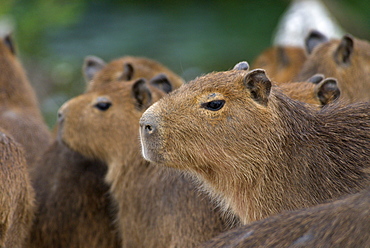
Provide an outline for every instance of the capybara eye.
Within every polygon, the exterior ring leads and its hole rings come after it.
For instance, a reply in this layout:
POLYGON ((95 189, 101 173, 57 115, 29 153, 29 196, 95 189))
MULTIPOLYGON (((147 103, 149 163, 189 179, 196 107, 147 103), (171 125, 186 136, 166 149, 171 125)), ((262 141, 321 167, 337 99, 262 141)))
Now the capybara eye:
POLYGON ((97 103, 93 106, 102 111, 105 111, 110 108, 112 104, 109 102, 99 102, 97 103))
POLYGON ((215 101, 206 102, 208 103, 203 103, 202 106, 207 109, 213 111, 217 111, 221 109, 224 105, 225 104, 225 100, 213 100, 215 101))

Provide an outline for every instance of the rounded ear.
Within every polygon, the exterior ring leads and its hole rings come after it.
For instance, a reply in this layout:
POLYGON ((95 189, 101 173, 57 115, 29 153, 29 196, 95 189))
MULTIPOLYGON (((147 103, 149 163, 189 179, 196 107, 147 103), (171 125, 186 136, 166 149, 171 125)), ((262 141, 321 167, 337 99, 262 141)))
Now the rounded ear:
POLYGON ((327 78, 320 83, 315 86, 315 94, 318 98, 323 106, 328 104, 334 101, 340 97, 340 90, 337 83, 337 80, 333 78, 327 78))
POLYGON ((264 70, 260 69, 255 69, 248 73, 244 79, 244 83, 246 87, 250 92, 251 94, 251 98, 260 104, 267 106, 268 100, 269 95, 271 90, 271 82, 266 75, 264 70))
POLYGON ((322 74, 316 74, 314 75, 307 80, 307 82, 310 82, 314 84, 318 84, 326 77, 322 74))
POLYGON ((161 73, 157 75, 150 80, 150 84, 158 88, 167 93, 171 92, 172 90, 172 86, 168 78, 165 74, 161 73))
POLYGON ((249 70, 249 66, 248 62, 244 61, 237 63, 233 68, 233 70, 247 70, 245 71, 249 70))
POLYGON ((354 43, 353 38, 351 35, 347 34, 341 39, 340 43, 335 52, 334 55, 335 60, 338 65, 348 65, 350 62, 351 55, 353 52, 354 43))
POLYGON ((278 60, 277 60, 279 64, 283 67, 285 67, 289 65, 290 63, 290 59, 284 47, 282 46, 278 46, 276 51, 278 60))
POLYGON ((6 34, 3 39, 4 44, 5 44, 13 55, 17 54, 16 53, 15 48, 13 41, 13 40, 10 33, 8 34, 6 34))
POLYGON ((316 30, 312 30, 308 35, 305 40, 305 47, 308 54, 311 54, 314 48, 318 45, 324 43, 328 41, 328 39, 325 35, 320 32, 316 30))
POLYGON ((106 66, 106 64, 101 58, 94 56, 87 56, 86 58, 85 56, 83 67, 83 72, 86 83, 87 82, 91 81, 96 74, 106 66))
POLYGON ((144 109, 150 106, 152 99, 152 95, 150 89, 147 87, 145 79, 139 79, 133 84, 132 89, 132 95, 135 99, 137 108, 140 110, 144 109))
POLYGON ((130 80, 133 78, 134 70, 134 69, 131 63, 125 63, 123 66, 123 71, 121 75, 118 79, 119 80, 129 81, 130 80))

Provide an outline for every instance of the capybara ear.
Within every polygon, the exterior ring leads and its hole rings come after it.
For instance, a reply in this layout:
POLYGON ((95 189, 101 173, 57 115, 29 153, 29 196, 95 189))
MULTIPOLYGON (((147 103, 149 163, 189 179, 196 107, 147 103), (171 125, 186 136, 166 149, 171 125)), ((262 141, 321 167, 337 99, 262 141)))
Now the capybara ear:
POLYGON ((314 84, 318 84, 326 77, 322 74, 316 74, 314 75, 307 80, 307 81, 312 83, 314 84))
POLYGON ((171 92, 172 90, 172 86, 168 78, 164 73, 161 73, 157 75, 150 80, 150 84, 162 90, 167 93, 171 92))
POLYGON ((250 91, 252 99, 261 104, 266 106, 268 101, 268 99, 271 89, 271 82, 267 76, 266 75, 265 71, 261 69, 255 69, 248 73, 245 78, 244 81, 246 88, 250 91))
POLYGON ((277 49, 277 55, 279 63, 277 64, 280 64, 282 66, 288 66, 290 64, 290 60, 288 55, 286 51, 283 46, 278 46, 277 49))
POLYGON ((85 56, 83 67, 83 72, 86 83, 87 82, 91 81, 96 74, 106 66, 106 64, 101 58, 94 56, 87 56, 86 58, 85 56))
POLYGON ((135 98, 137 103, 136 104, 138 109, 143 109, 149 107, 151 103, 152 99, 152 95, 150 89, 147 87, 145 79, 139 79, 133 84, 132 89, 132 94, 134 98, 135 98))
POLYGON ((133 78, 134 70, 133 65, 130 63, 125 63, 123 66, 123 70, 122 75, 117 79, 119 80, 123 80, 128 81, 132 79, 133 78))
POLYGON ((332 102, 340 97, 340 90, 338 86, 337 80, 334 78, 328 78, 319 83, 315 88, 315 92, 320 101, 322 105, 323 106, 328 104, 332 102))
POLYGON ((350 62, 350 58, 353 51, 354 41, 353 43, 353 38, 351 35, 347 34, 343 36, 339 45, 334 54, 335 59, 337 64, 340 65, 348 65, 350 62))
POLYGON ((13 41, 13 40, 10 33, 8 34, 6 34, 3 39, 4 44, 6 45, 12 54, 15 54, 16 53, 15 48, 13 41))
POLYGON ((249 70, 249 66, 248 62, 244 61, 237 63, 233 68, 233 70, 247 70, 245 71, 249 70))
POLYGON ((325 35, 320 32, 316 30, 312 30, 308 35, 305 40, 305 47, 308 54, 311 54, 314 48, 318 45, 324 43, 328 41, 328 39, 325 35))

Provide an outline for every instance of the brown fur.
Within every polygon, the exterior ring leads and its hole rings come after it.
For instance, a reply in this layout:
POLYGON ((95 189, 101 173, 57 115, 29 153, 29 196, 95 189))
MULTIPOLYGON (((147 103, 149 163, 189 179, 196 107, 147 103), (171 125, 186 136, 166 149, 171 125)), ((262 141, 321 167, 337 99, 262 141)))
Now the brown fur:
POLYGON ((355 248, 360 247, 369 247, 370 243, 370 188, 353 195, 349 195, 342 199, 329 203, 320 205, 306 209, 288 212, 240 227, 220 235, 200 247, 206 248, 229 247, 227 248, 248 247, 351 247, 355 248))
MULTIPOLYGON (((147 58, 135 57, 129 56, 125 56, 112 61, 106 65, 100 65, 99 71, 95 71, 96 74, 88 86, 88 92, 98 88, 102 85, 109 84, 112 82, 123 80, 130 80, 140 78, 144 78, 149 79, 153 78, 159 74, 157 73, 162 73, 166 75, 169 80, 174 88, 180 87, 184 82, 184 80, 166 67, 158 62, 147 58)), ((89 66, 87 61, 84 69, 86 72, 86 67, 89 66)), ((89 81, 89 77, 85 73, 85 78, 89 81)))
POLYGON ((225 209, 229 209, 240 217, 244 223, 261 219, 280 212, 314 205, 344 194, 362 189, 368 181, 368 174, 362 170, 369 167, 370 125, 369 104, 361 104, 348 106, 330 105, 319 111, 285 96, 275 87, 271 87, 271 82, 266 76, 263 70, 248 71, 232 70, 227 72, 212 73, 197 79, 179 88, 150 107, 141 117, 141 141, 143 148, 143 156, 150 161, 160 165, 182 169, 196 176, 205 185, 205 189, 221 202, 225 209))
MULTIPOLYGON (((335 39, 328 41, 319 42, 312 48, 307 48, 308 50, 312 50, 312 52, 308 57, 302 69, 297 78, 297 80, 303 80, 312 75, 317 73, 321 73, 328 77, 333 77, 338 79, 339 87, 341 91, 341 99, 349 103, 360 101, 370 101, 370 43, 364 40, 362 40, 346 35, 340 40, 335 39)), ((310 40, 310 36, 306 39, 310 40)))
POLYGON ((278 83, 284 83, 293 81, 293 77, 294 79, 300 71, 307 57, 305 52, 303 48, 299 47, 289 46, 273 46, 263 51, 255 60, 250 67, 253 69, 261 68, 266 70, 266 72, 270 79, 278 83))
POLYGON ((140 82, 132 81, 122 85, 102 88, 98 91, 88 93, 75 98, 63 105, 60 111, 61 118, 61 136, 64 142, 73 149, 88 157, 99 159, 108 164, 108 171, 106 180, 111 186, 111 194, 118 203, 119 207, 118 219, 124 247, 193 247, 225 230, 219 215, 207 198, 195 189, 192 183, 178 171, 152 166, 140 156, 140 144, 138 139, 139 119, 146 108, 165 94, 149 84, 143 84, 138 88, 134 87, 140 82), (105 111, 99 110, 96 106, 96 102, 108 100, 112 105, 105 111), (143 99, 142 104, 138 105, 139 99, 143 99))
POLYGON ((326 78, 328 79, 323 79, 318 83, 313 83, 308 80, 304 82, 291 82, 280 84, 278 84, 283 93, 293 99, 310 104, 317 107, 322 107, 333 102, 340 97, 340 93, 339 89, 337 85, 337 80, 332 78, 326 78))
POLYGON ((24 70, 15 53, 14 46, 10 36, 5 36, 0 41, 0 92, 0 126, 10 134, 12 135, 14 139, 24 147, 26 159, 28 166, 32 167, 37 158, 47 147, 51 140, 51 136, 47 126, 44 121, 40 111, 35 93, 28 79, 24 70))
POLYGON ((19 144, 15 142, 13 138, 3 132, 5 131, 0 129, 0 149, 1 153, 0 158, 0 247, 6 247, 19 248, 24 247, 26 238, 31 227, 34 214, 34 193, 28 175, 27 167, 23 150, 19 144))
MULTIPOLYGON (((110 247, 121 247, 121 242, 114 222, 116 214, 115 203, 109 196, 109 187, 104 181, 107 169, 105 163, 87 158, 68 148, 56 139, 46 152, 33 172, 34 184, 36 189, 39 206, 38 213, 31 236, 32 247, 110 247)), ((128 62, 132 70, 130 75, 135 78, 139 76, 149 79, 163 73, 161 65, 153 66, 152 70, 147 65, 154 65, 154 61, 131 57, 124 57, 108 64, 96 57, 87 57, 83 69, 85 76, 89 82, 88 87, 89 93, 102 87, 106 87, 114 82, 123 84, 125 79, 116 75, 128 75, 124 70, 128 62), (141 68, 146 69, 141 72, 141 68)), ((172 76, 174 72, 163 71, 172 76)))

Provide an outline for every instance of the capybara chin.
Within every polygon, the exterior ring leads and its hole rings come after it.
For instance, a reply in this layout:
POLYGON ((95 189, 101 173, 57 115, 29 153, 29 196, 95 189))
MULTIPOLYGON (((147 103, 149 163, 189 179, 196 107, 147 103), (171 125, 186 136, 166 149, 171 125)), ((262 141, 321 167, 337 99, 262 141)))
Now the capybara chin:
POLYGON ((368 182, 368 174, 363 171, 370 165, 370 158, 367 151, 370 144, 370 106, 366 103, 348 106, 328 105, 319 111, 307 105, 289 98, 273 86, 261 68, 249 72, 235 69, 227 72, 216 72, 200 77, 172 92, 150 107, 141 117, 140 128, 142 151, 144 158, 154 163, 187 171, 196 176, 213 196, 221 201, 221 205, 238 215, 244 223, 256 220, 287 210, 311 206, 349 192, 358 191, 368 182))

